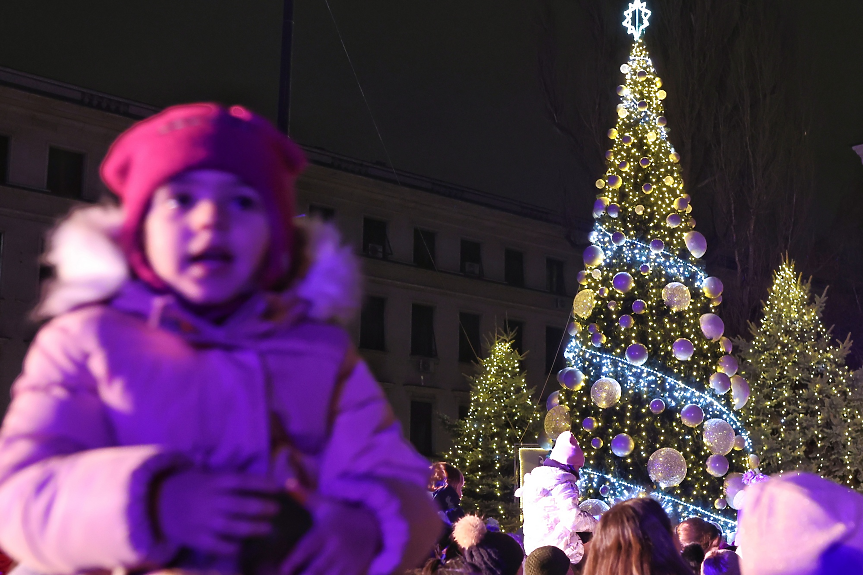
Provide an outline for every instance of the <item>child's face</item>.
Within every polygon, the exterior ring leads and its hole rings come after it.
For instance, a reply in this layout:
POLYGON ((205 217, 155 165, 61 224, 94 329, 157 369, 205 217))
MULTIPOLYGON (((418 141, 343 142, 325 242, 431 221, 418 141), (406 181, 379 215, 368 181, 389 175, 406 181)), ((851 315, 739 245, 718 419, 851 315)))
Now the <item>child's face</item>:
POLYGON ((151 267, 162 280, 183 298, 196 305, 216 305, 228 302, 253 288, 270 240, 269 223, 260 194, 231 174, 215 170, 195 170, 183 174, 156 190, 144 222, 144 248, 151 267))

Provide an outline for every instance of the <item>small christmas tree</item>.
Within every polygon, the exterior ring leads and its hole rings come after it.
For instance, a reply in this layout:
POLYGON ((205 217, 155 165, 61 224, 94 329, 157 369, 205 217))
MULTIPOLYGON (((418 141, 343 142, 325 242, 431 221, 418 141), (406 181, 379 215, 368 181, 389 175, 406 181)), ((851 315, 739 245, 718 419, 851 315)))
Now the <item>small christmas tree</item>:
POLYGON ((795 270, 793 262, 785 260, 778 269, 763 311, 764 317, 757 325, 750 323, 752 342, 737 338, 739 366, 752 383, 752 396, 747 414, 756 452, 761 456, 761 469, 767 474, 796 469, 811 471, 856 488, 863 479, 860 460, 863 453, 863 424, 857 400, 852 393, 852 374, 844 363, 851 344, 850 337, 841 342, 833 340, 830 329, 825 328, 822 319, 826 296, 811 295, 811 281, 803 282, 795 270))
POLYGON ((453 427, 453 447, 445 456, 446 460, 460 469, 465 475, 462 504, 467 511, 498 519, 506 531, 518 529, 519 509, 514 500, 514 470, 515 450, 525 437, 535 439, 538 417, 520 365, 523 356, 513 349, 514 332, 497 333, 486 359, 479 359, 476 376, 471 378, 470 406, 468 416, 453 427))
POLYGON ((733 504, 733 489, 748 468, 751 445, 744 424, 735 412, 748 401, 748 384, 738 375, 730 340, 724 337, 724 324, 716 313, 723 289, 721 280, 708 276, 701 260, 707 249, 705 237, 697 231, 679 165, 681 158, 672 145, 663 106, 666 95, 641 36, 651 15, 642 0, 633 1, 626 12, 624 24, 635 39, 628 62, 620 66, 625 82, 618 87, 617 125, 608 132, 607 173, 595 183, 599 191, 593 213, 596 222, 583 257, 586 269, 578 273, 580 288, 574 300, 570 343, 565 354, 571 365, 557 376, 563 388, 550 399, 544 427, 551 439, 570 427, 585 451, 586 465, 582 472, 584 496, 613 502, 649 492, 678 520, 697 514, 731 532, 735 529, 734 514, 724 509, 733 504))

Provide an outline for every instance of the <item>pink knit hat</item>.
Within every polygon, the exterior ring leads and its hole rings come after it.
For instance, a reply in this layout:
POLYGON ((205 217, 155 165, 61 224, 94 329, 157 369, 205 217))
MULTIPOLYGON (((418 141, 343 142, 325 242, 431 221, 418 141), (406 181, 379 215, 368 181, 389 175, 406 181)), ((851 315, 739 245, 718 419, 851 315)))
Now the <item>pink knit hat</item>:
POLYGON ((170 107, 155 115, 137 123, 118 137, 109 150, 101 166, 101 179, 120 199, 126 213, 120 236, 120 243, 134 272, 141 280, 158 289, 165 289, 165 285, 152 269, 144 253, 141 226, 155 189, 181 174, 194 169, 215 169, 233 174, 260 193, 267 209, 271 230, 271 243, 262 278, 265 287, 270 287, 285 275, 289 268, 293 237, 294 183, 306 162, 301 149, 263 118, 239 106, 224 107, 213 103, 195 103, 170 107))
POLYGON ((863 573, 863 495, 810 473, 795 473, 773 477, 765 482, 746 487, 745 509, 742 510, 737 538, 742 570, 747 575, 829 575, 863 573))
POLYGON ((550 459, 573 467, 577 469, 583 467, 585 461, 583 452, 576 439, 569 430, 560 434, 555 443, 550 455, 550 459))

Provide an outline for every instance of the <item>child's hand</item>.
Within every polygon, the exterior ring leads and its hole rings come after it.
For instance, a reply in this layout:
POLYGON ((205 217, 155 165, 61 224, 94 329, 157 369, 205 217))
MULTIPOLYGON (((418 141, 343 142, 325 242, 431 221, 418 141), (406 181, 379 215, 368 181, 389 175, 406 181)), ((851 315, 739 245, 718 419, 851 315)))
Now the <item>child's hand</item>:
POLYGON ((271 521, 278 511, 278 505, 272 497, 281 489, 271 480, 263 477, 232 473, 210 473, 201 471, 189 470, 169 475, 155 488, 156 508, 158 525, 164 537, 171 542, 205 552, 230 556, 238 551, 243 538, 268 534, 271 529, 271 521))
POLYGON ((314 512, 314 521, 312 529, 300 540, 281 568, 281 575, 353 575, 366 573, 373 559, 380 549, 381 541, 381 534, 377 519, 371 511, 363 507, 329 500, 320 504, 314 512))

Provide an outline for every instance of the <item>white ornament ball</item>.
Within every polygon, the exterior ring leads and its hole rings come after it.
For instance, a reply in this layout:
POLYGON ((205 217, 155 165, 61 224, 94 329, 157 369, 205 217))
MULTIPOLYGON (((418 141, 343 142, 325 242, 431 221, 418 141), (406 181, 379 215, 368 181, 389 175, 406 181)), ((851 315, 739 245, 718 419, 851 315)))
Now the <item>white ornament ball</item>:
POLYGON ((592 276, 594 279, 598 279, 601 277, 602 273, 600 269, 596 268, 590 271, 590 272, 592 276))
POLYGON ((664 249, 664 242, 659 239, 655 239, 650 242, 649 247, 652 253, 661 253, 664 249))
POLYGON ((625 293, 629 291, 633 286, 633 278, 629 273, 625 272, 621 272, 616 274, 613 278, 613 282, 614 289, 621 293, 625 293))
POLYGON ((619 457, 627 457, 634 449, 635 443, 632 437, 624 433, 622 433, 615 436, 612 440, 610 446, 613 453, 619 457))
POLYGON ((730 377, 735 375, 738 369, 738 363, 735 357, 731 355, 726 355, 721 357, 718 361, 718 370, 724 373, 730 377))
POLYGON ((600 247, 593 245, 586 247, 583 255, 583 259, 586 266, 590 267, 594 267, 602 264, 605 256, 604 252, 600 247))
POLYGON ((750 396, 750 388, 748 382, 742 377, 736 375, 731 377, 731 388, 733 403, 733 409, 738 410, 745 406, 750 396))
POLYGON ((619 400, 621 396, 621 386, 617 381, 611 378, 601 378, 594 383, 591 387, 591 399, 596 405, 603 409, 608 408, 616 404, 619 400))
POLYGON ((724 287, 722 281, 715 277, 707 277, 702 284, 702 288, 707 298, 717 298, 722 294, 724 287))
POLYGON ((646 302, 640 299, 636 299, 632 304, 632 311, 637 314, 641 314, 645 312, 647 307, 646 302))
POLYGON ((599 518, 602 514, 611 508, 603 501, 596 499, 586 499, 579 504, 579 509, 587 513, 595 518, 599 518))
POLYGON ((702 423, 704 419, 704 413, 701 407, 695 404, 689 404, 684 406, 680 413, 681 421, 686 425, 690 427, 696 427, 702 423))
POLYGON ((644 345, 636 343, 631 345, 626 349, 625 354, 627 361, 632 364, 638 366, 644 365, 648 358, 648 353, 646 348, 644 345))
POLYGON ((703 431, 704 443, 712 454, 721 455, 726 455, 731 452, 734 446, 735 437, 735 433, 731 425, 723 419, 715 418, 705 422, 703 431))
POLYGON ((593 214, 594 218, 598 218, 604 213, 606 208, 610 202, 608 198, 604 197, 599 197, 595 202, 593 208, 593 214))
POLYGON ((587 272, 584 270, 582 270, 577 273, 577 284, 578 282, 581 286, 582 285, 586 284, 588 280, 587 276, 587 272))
POLYGON ((549 411, 560 404, 560 397, 559 399, 560 391, 554 391, 547 397, 546 407, 549 411))
POLYGON ((750 454, 748 458, 748 463, 751 469, 757 469, 760 463, 760 458, 756 455, 754 454, 750 454))
POLYGON ((574 298, 572 311, 574 315, 585 319, 590 316, 596 304, 596 295, 594 291, 590 289, 582 289, 574 298))
POLYGON ((672 448, 662 448, 655 451, 650 457, 648 461, 648 473, 651 479, 663 488, 679 485, 686 478, 687 468, 686 461, 680 452, 672 448))
POLYGON ((706 239, 704 237, 700 232, 695 231, 687 232, 684 237, 685 244, 687 248, 695 258, 701 258, 706 253, 707 245, 706 239))
POLYGON ((714 507, 717 509, 722 510, 726 509, 728 505, 726 500, 724 499, 726 498, 717 498, 714 503, 714 507))
POLYGON ((712 313, 708 313, 701 316, 699 320, 702 332, 707 340, 718 341, 724 332, 724 323, 720 317, 712 313))
POLYGON ((717 372, 710 376, 709 381, 711 387, 717 394, 722 395, 728 392, 731 388, 731 380, 725 373, 717 372))
POLYGON ((596 419, 592 417, 586 417, 582 423, 582 427, 587 431, 593 431, 597 427, 598 423, 596 419))
POLYGON ((690 359, 694 352, 694 346, 688 339, 682 338, 678 338, 672 345, 672 350, 675 358, 681 361, 686 361, 690 359))
MULTIPOLYGON (((674 203, 674 208, 680 211, 686 210, 689 205, 689 198, 681 196, 677 198, 674 203)), ((601 181, 603 180, 598 180, 601 181)))
POLYGON ((688 308, 691 302, 691 295, 687 286, 679 282, 672 282, 663 287, 662 294, 665 305, 669 307, 672 311, 677 312, 682 311, 688 308))
POLYGON ((734 444, 733 448, 737 451, 743 450, 746 446, 746 439, 742 436, 739 435, 734 438, 734 444))
POLYGON ((732 507, 736 508, 733 503, 735 496, 745 488, 741 473, 734 472, 727 475, 724 481, 723 487, 725 492, 725 497, 726 501, 732 502, 732 507))
POLYGON ((743 510, 747 493, 745 489, 738 492, 735 496, 733 500, 731 505, 734 509, 739 510, 743 510))
POLYGON ((625 314, 619 318, 619 325, 624 328, 631 328, 634 324, 634 320, 631 315, 625 314))
POLYGON ((607 212, 609 216, 613 218, 617 218, 619 216, 620 210, 619 206, 616 204, 610 204, 607 209, 607 212))
POLYGON ((675 228, 681 225, 682 221, 681 216, 677 214, 670 214, 666 219, 666 224, 668 227, 675 228))
POLYGON ((726 337, 721 337, 719 342, 720 348, 725 354, 731 354, 733 347, 732 343, 730 339, 726 337))
POLYGON ((626 237, 624 233, 618 231, 612 234, 612 243, 617 246, 623 245, 626 241, 626 237))
POLYGON ((709 474, 715 477, 722 477, 729 471, 729 463, 726 457, 722 455, 715 454, 708 457, 706 464, 706 469, 709 474))
POLYGON ((661 398, 657 398, 652 400, 649 404, 649 408, 652 413, 657 415, 662 413, 666 407, 664 400, 660 399, 661 398))
POLYGON ((572 368, 567 368, 560 371, 563 375, 558 378, 562 386, 572 390, 579 388, 583 383, 584 379, 584 375, 580 370, 572 368))

